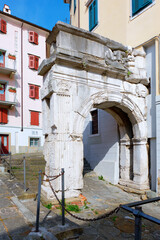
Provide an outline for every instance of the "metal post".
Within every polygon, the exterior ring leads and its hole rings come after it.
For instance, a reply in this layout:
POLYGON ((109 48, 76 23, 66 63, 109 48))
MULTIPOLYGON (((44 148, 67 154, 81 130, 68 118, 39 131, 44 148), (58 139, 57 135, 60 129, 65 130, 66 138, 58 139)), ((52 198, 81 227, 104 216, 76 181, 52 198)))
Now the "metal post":
POLYGON ((23 160, 24 170, 24 192, 26 192, 26 165, 25 156, 23 156, 23 160))
POLYGON ((11 165, 11 152, 8 154, 10 155, 9 158, 9 166, 10 170, 9 168, 10 176, 10 181, 11 179, 11 168, 12 170, 11 165))
MULTIPOLYGON (((142 231, 141 226, 142 226, 141 221, 141 215, 140 217, 138 213, 136 216, 135 214, 135 240, 141 240, 141 229, 142 231)), ((142 207, 135 207, 136 210, 141 211, 142 211, 142 207)))
POLYGON ((40 208, 40 204, 41 190, 41 175, 42 171, 40 169, 39 174, 39 178, 38 189, 38 193, 37 208, 36 223, 36 232, 40 231, 39 230, 39 222, 40 208))
POLYGON ((64 227, 65 223, 65 208, 64 210, 65 206, 65 202, 64 189, 64 168, 61 169, 62 179, 62 224, 64 227))

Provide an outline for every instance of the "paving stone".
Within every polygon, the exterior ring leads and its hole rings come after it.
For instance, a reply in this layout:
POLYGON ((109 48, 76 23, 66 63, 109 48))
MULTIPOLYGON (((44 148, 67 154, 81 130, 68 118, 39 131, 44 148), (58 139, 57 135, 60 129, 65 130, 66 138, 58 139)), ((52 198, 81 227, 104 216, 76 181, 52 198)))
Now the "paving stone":
POLYGON ((6 234, 6 231, 2 222, 0 220, 0 237, 2 234, 6 234))
POLYGON ((0 233, 0 240, 11 240, 8 235, 7 232, 6 234, 2 234, 2 236, 0 233))
POLYGON ((120 232, 117 228, 109 226, 99 225, 98 229, 97 227, 98 232, 102 237, 106 237, 106 236, 110 239, 112 239, 114 237, 119 237, 117 236, 121 233, 120 232))
MULTIPOLYGON (((97 240, 97 234, 87 234, 87 240, 97 240)), ((86 235, 83 235, 79 237, 79 240, 86 240, 86 235)))
POLYGON ((2 198, 4 197, 0 198, 0 208, 4 208, 8 207, 13 206, 12 202, 8 199, 6 198, 2 198))
POLYGON ((2 219, 17 217, 17 214, 19 214, 18 209, 15 207, 6 207, 8 208, 4 208, 0 209, 0 216, 2 219))

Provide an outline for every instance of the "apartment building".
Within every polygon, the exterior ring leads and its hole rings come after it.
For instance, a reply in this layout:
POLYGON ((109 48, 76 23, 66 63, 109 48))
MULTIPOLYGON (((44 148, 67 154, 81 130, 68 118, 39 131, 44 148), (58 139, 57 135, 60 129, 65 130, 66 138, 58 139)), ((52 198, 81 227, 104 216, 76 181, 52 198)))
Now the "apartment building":
POLYGON ((42 150, 44 139, 42 132, 42 109, 40 95, 40 90, 43 83, 42 77, 37 75, 37 71, 40 63, 46 56, 46 39, 50 31, 27 21, 11 15, 11 11, 7 5, 4 5, 3 11, 0 11, 0 154, 6 154, 11 151, 13 153, 18 153, 40 151, 42 150))
MULTIPOLYGON (((144 50, 146 54, 146 64, 147 74, 150 84, 148 85, 147 110, 148 135, 149 153, 149 170, 151 189, 153 190, 157 190, 157 180, 160 175, 160 68, 160 24, 157 20, 159 16, 160 8, 160 0, 125 0, 121 1, 117 0, 86 0, 82 1, 78 0, 64 0, 64 3, 68 3, 70 8, 70 23, 75 26, 96 33, 137 49, 144 50)), ((102 120, 101 128, 103 133, 105 130, 105 124, 102 120)), ((92 123, 93 118, 91 113, 88 120, 92 123)), ((100 149, 98 141, 94 148, 97 146, 97 151, 100 149)), ((92 165, 94 155, 87 158, 92 158, 91 165, 92 165)), ((85 133, 85 134, 85 139, 90 135, 85 133)), ((85 144, 86 145, 89 140, 85 140, 85 144)), ((108 136, 111 141, 111 134, 108 136)), ((92 142, 89 147, 93 146, 92 142)), ((107 115, 105 120, 107 122, 107 115)), ((92 167, 95 167, 94 163, 92 167)), ((111 152, 112 146, 110 150, 111 152)), ((106 140, 107 142, 107 135, 106 140)))

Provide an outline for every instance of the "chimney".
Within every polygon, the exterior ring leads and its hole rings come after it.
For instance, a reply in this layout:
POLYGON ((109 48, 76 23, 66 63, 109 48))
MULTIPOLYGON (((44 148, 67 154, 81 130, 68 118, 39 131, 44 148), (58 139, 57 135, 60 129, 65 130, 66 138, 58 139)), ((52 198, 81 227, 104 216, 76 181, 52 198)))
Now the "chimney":
POLYGON ((11 14, 11 11, 8 5, 4 4, 3 11, 4 12, 10 14, 11 14))

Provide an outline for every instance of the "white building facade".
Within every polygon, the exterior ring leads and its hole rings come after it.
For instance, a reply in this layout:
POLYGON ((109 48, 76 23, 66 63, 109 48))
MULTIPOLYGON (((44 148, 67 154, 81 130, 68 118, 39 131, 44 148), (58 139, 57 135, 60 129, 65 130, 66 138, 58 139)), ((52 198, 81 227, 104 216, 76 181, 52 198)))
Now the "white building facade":
POLYGON ((5 4, 3 11, 0 11, 0 88, 1 86, 0 95, 0 144, 1 154, 10 152, 15 153, 42 151, 42 148, 44 140, 42 133, 42 109, 40 95, 40 90, 43 83, 42 77, 37 75, 37 70, 41 62, 46 56, 46 39, 50 31, 48 30, 23 20, 11 15, 9 7, 5 4))

